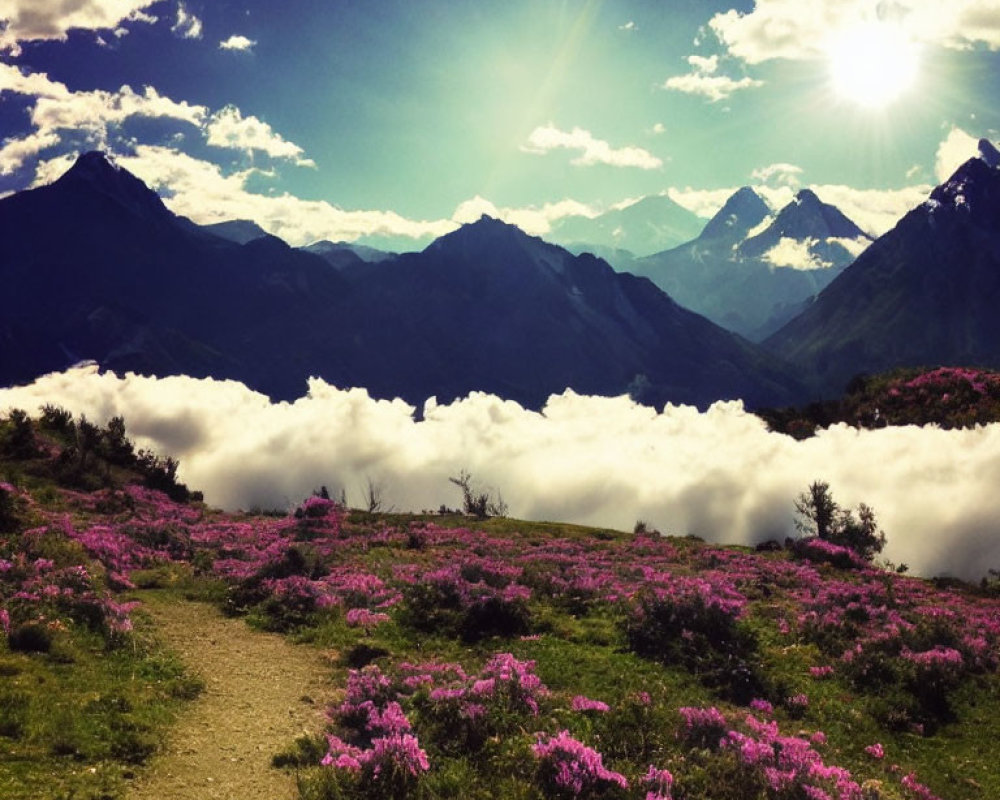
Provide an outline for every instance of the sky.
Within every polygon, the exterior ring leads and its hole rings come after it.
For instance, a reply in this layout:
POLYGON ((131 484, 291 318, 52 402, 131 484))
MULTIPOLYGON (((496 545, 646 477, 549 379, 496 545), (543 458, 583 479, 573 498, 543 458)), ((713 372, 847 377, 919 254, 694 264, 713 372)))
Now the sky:
POLYGON ((296 246, 321 239, 410 242, 414 248, 487 212, 542 236, 563 215, 592 216, 652 194, 666 194, 707 219, 738 186, 753 185, 777 207, 808 186, 875 235, 882 233, 975 150, 976 139, 1000 135, 1000 0, 477 0, 296 0, 0 0, 0 195, 53 181, 84 150, 104 149, 162 194, 170 208, 201 223, 248 217, 296 246))

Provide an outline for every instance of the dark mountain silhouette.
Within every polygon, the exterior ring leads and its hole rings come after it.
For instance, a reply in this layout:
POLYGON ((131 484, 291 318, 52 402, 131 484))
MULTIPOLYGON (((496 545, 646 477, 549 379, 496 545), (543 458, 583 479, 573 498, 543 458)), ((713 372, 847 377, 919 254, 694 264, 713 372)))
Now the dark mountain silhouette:
POLYGON ((854 374, 880 372, 892 367, 946 364, 1000 367, 1000 214, 1000 171, 992 144, 981 144, 982 156, 965 162, 948 181, 934 189, 927 201, 908 213, 893 229, 880 238, 819 295, 815 303, 766 341, 768 347, 812 372, 818 386, 828 397, 839 392, 854 374))
POLYGON ((231 220, 200 226, 203 230, 230 241, 240 244, 245 244, 256 239, 269 235, 267 231, 251 220, 239 219, 241 220, 231 220))
POLYGON ((697 238, 676 248, 632 262, 630 268, 637 274, 645 275, 683 305, 752 340, 761 340, 792 318, 854 258, 858 242, 867 243, 870 238, 836 208, 821 201, 811 190, 803 190, 774 217, 753 189, 745 187, 734 193, 697 238))
POLYGON ((754 406, 794 401, 798 386, 774 357, 679 306, 644 278, 618 274, 595 256, 576 256, 488 217, 439 239, 423 251, 368 265, 351 281, 318 255, 291 248, 277 237, 263 236, 241 245, 202 230, 169 212, 154 192, 100 154, 87 154, 54 184, 0 199, 0 279, 9 289, 0 300, 0 384, 23 382, 86 358, 116 371, 234 378, 279 400, 301 396, 309 376, 318 376, 337 386, 364 386, 376 397, 401 397, 416 404, 435 394, 442 402, 481 389, 539 408, 549 394, 569 388, 585 393, 618 394, 630 390, 644 401, 708 403, 716 399, 741 397, 754 406))
POLYGON ((703 223, 696 215, 664 195, 650 195, 624 208, 610 210, 593 218, 580 216, 566 217, 556 221, 546 239, 566 247, 574 252, 590 251, 598 255, 607 250, 625 250, 641 256, 659 252, 696 237, 703 223))

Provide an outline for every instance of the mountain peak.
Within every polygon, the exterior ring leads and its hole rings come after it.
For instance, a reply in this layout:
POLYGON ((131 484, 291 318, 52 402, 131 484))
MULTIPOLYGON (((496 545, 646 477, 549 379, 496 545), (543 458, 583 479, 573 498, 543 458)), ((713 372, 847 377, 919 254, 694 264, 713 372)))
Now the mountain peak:
POLYGON ((822 201, 811 189, 805 188, 798 191, 795 196, 794 201, 798 204, 811 204, 822 205, 822 201))
POLYGON ((1000 152, 989 139, 983 138, 978 141, 979 156, 986 164, 992 168, 1000 167, 1000 152))
POLYGON ((78 157, 72 167, 57 180, 55 185, 70 186, 83 186, 92 191, 96 191, 114 200, 139 216, 158 218, 165 216, 173 216, 165 206, 159 196, 137 177, 115 162, 110 155, 102 151, 89 151, 78 157))
POLYGON ((709 238, 724 237, 737 240, 742 239, 745 234, 763 221, 770 213, 770 209, 757 193, 750 187, 744 186, 731 195, 721 209, 706 225, 699 238, 709 238))
POLYGON ((1000 209, 1000 170, 990 165, 989 159, 991 144, 987 142, 988 148, 981 148, 982 157, 973 157, 960 166, 947 181, 934 189, 925 205, 933 215, 941 207, 958 209, 973 216, 990 228, 996 228, 996 215, 1000 209))

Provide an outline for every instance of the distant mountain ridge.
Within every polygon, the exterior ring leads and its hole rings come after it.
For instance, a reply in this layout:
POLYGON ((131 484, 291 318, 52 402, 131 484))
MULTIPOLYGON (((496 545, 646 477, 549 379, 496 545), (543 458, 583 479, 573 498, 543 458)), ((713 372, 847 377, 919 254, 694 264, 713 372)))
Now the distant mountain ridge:
POLYGON ((751 187, 743 187, 732 195, 696 238, 678 247, 632 262, 628 267, 637 274, 646 275, 681 304, 754 341, 762 339, 793 317, 871 242, 870 237, 835 207, 822 202, 811 190, 802 190, 776 216, 751 187))
POLYGON ((717 399, 743 397, 751 406, 790 402, 799 395, 799 385, 778 360, 678 305, 645 279, 619 274, 594 256, 577 256, 488 217, 438 239, 425 250, 370 264, 348 277, 317 254, 293 248, 269 235, 240 245, 174 216, 153 191, 100 154, 90 153, 53 184, 0 199, 0 280, 12 290, 0 298, 0 384, 23 382, 86 358, 118 371, 234 378, 279 400, 300 397, 311 374, 336 385, 365 387, 375 397, 401 397, 416 405, 433 395, 444 401, 481 389, 538 409, 549 396, 569 388, 588 394, 631 394, 654 405, 670 401, 705 405, 717 399))
POLYGON ((820 294, 815 303, 768 339, 766 346, 811 374, 818 391, 828 396, 837 393, 852 376, 860 372, 875 373, 902 366, 949 365, 1000 367, 1000 210, 1000 159, 994 146, 984 139, 980 144, 980 156, 965 162, 947 181, 933 190, 928 200, 905 215, 895 228, 880 238, 820 294))
POLYGON ((552 224, 552 231, 545 236, 546 240, 562 245, 574 252, 592 251, 599 255, 610 250, 624 250, 638 256, 652 254, 678 245, 697 236, 704 222, 693 213, 665 195, 649 195, 621 208, 613 208, 593 218, 578 216, 563 217, 552 224))

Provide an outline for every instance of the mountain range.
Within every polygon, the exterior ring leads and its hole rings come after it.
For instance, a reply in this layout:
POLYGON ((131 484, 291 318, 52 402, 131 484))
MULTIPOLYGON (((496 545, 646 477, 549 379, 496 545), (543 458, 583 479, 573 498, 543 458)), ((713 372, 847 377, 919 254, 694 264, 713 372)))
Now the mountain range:
POLYGON ((650 195, 624 206, 611 209, 595 217, 576 216, 564 217, 554 222, 546 239, 564 246, 573 252, 588 250, 598 255, 618 250, 627 252, 631 257, 650 255, 676 246, 697 236, 704 222, 693 213, 665 195, 650 195))
POLYGON ((87 359, 119 372, 237 379, 277 400, 299 397, 311 375, 342 387, 364 387, 375 397, 400 397, 418 406, 431 395, 444 402, 478 389, 539 409, 550 395, 569 389, 588 394, 632 396, 654 406, 669 401, 704 406, 717 399, 740 397, 752 408, 837 395, 853 376, 903 366, 1000 366, 1000 153, 984 139, 979 153, 845 268, 798 269, 776 266, 777 252, 833 263, 868 242, 858 227, 806 190, 775 216, 750 188, 737 191, 693 241, 639 261, 671 277, 677 297, 697 295, 769 310, 769 324, 797 304, 805 309, 757 346, 685 307, 645 277, 617 272, 594 254, 575 254, 487 216, 442 237, 417 253, 392 254, 344 243, 321 242, 299 250, 247 223, 201 227, 169 211, 155 192, 100 153, 88 153, 54 183, 0 199, 0 278, 7 289, 0 298, 0 385, 23 382, 87 359), (795 302, 775 288, 777 275, 801 294, 795 302))
POLYGON ((674 302, 646 279, 620 274, 595 256, 578 256, 486 216, 434 242, 425 249, 343 271, 315 252, 294 249, 273 236, 254 237, 242 245, 172 214, 152 190, 100 153, 87 153, 55 183, 0 199, 0 280, 10 289, 0 301, 0 384, 23 382, 81 360, 94 360, 107 370, 234 378, 278 400, 300 397, 311 375, 341 387, 365 387, 374 397, 399 397, 418 405, 432 395, 444 402, 476 390, 488 391, 538 409, 550 395, 570 388, 582 393, 612 395, 627 392, 648 403, 680 402, 704 405, 717 399, 743 397, 751 406, 789 402, 801 396, 800 385, 778 359, 674 302))
POLYGON ((754 341, 761 341, 803 310, 807 304, 870 244, 871 238, 834 206, 824 203, 810 190, 803 190, 775 215, 751 187, 744 187, 732 195, 696 238, 672 249, 622 264, 629 271, 648 277, 681 304, 754 341))
POLYGON ((1000 154, 988 140, 980 141, 980 155, 966 162, 921 205, 907 213, 893 229, 878 239, 820 294, 812 305, 764 342, 771 351, 792 362, 819 392, 829 396, 838 392, 853 375, 863 372, 872 373, 899 366, 948 365, 1000 367, 1000 154))

